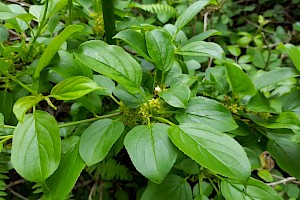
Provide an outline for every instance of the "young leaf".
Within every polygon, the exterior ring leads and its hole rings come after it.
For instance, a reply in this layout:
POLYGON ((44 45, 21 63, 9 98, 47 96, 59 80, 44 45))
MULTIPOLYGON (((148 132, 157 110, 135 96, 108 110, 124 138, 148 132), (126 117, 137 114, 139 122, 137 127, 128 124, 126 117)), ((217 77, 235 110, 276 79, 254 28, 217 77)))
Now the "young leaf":
POLYGON ((72 100, 77 99, 95 90, 99 89, 103 89, 98 86, 97 83, 90 79, 86 77, 82 76, 76 76, 66 79, 58 84, 54 87, 52 88, 51 92, 51 96, 59 100, 72 100))
POLYGON ((84 43, 79 46, 79 52, 75 54, 76 58, 83 64, 87 66, 93 70, 106 76, 114 80, 126 88, 130 93, 136 93, 140 91, 140 86, 142 78, 142 70, 140 66, 135 59, 128 54, 121 48, 113 45, 109 45, 102 41, 89 41, 84 43))
POLYGON ((47 113, 43 111, 36 111, 32 114, 26 115, 23 123, 19 123, 15 129, 13 137, 11 157, 11 161, 15 169, 21 176, 30 181, 35 182, 42 182, 52 174, 57 168, 60 162, 61 154, 61 142, 59 133, 59 129, 56 121, 54 117, 47 113))
POLYGON ((75 136, 71 137, 76 137, 77 141, 74 146, 67 151, 65 155, 62 156, 61 161, 57 169, 50 177, 46 179, 45 184, 46 185, 43 189, 44 191, 44 195, 41 200, 64 200, 69 193, 70 193, 76 182, 79 176, 85 165, 81 158, 79 154, 79 137, 75 136))
POLYGON ((144 58, 149 61, 152 62, 152 61, 148 54, 146 46, 146 41, 144 35, 136 31, 129 29, 118 32, 114 37, 122 40, 129 44, 132 48, 144 58))
POLYGON ((237 64, 226 62, 225 65, 227 69, 227 74, 228 82, 230 83, 231 87, 233 93, 239 95, 240 98, 247 95, 254 95, 256 92, 255 88, 251 80, 243 71, 237 64))
POLYGON ((294 77, 300 76, 299 70, 298 72, 297 69, 286 67, 282 68, 280 68, 272 70, 262 74, 263 75, 258 76, 253 79, 253 83, 254 83, 256 89, 259 90, 263 88, 268 86, 273 85, 283 80, 294 77))
POLYGON ((165 32, 162 30, 156 30, 158 29, 148 32, 147 31, 145 35, 146 41, 147 49, 153 61, 155 62, 156 66, 159 70, 166 71, 170 70, 173 65, 175 57, 174 49, 173 45, 171 41, 171 37, 165 32))
POLYGON ((168 199, 177 200, 192 200, 193 198, 192 194, 192 190, 189 184, 185 179, 173 174, 169 174, 161 184, 156 184, 149 181, 148 185, 141 198, 141 200, 164 200, 168 199))
POLYGON ((230 178, 246 181, 250 176, 251 170, 250 163, 244 150, 241 145, 229 136, 218 131, 204 124, 194 123, 185 123, 178 126, 172 126, 168 131, 169 136, 174 144, 182 151, 187 155, 197 162, 202 166, 214 172, 230 178))
POLYGON ((197 1, 188 7, 178 18, 175 23, 175 25, 177 28, 177 33, 180 30, 196 16, 210 1, 211 0, 200 0, 202 1, 197 1))
POLYGON ((46 48, 41 57, 39 60, 38 64, 34 73, 34 78, 37 79, 39 78, 41 70, 48 65, 54 56, 55 54, 59 49, 62 44, 74 33, 83 31, 84 27, 81 25, 69 25, 57 36, 53 39, 47 48, 46 48))
POLYGON ((124 130, 124 126, 122 122, 116 121, 109 119, 103 119, 95 122, 90 125, 83 133, 80 140, 79 150, 81 157, 88 166, 95 164, 103 160, 113 145, 121 135, 124 130))
POLYGON ((283 45, 284 44, 279 44, 277 48, 282 49, 284 49, 288 54, 291 58, 295 66, 298 70, 299 72, 300 70, 300 56, 299 58, 300 53, 300 49, 297 47, 291 44, 287 44, 283 45))
POLYGON ((221 185, 221 191, 226 200, 239 199, 251 199, 268 200, 272 199, 273 200, 282 200, 281 196, 273 190, 273 189, 262 182, 257 180, 253 178, 250 178, 245 188, 243 183, 237 180, 227 179, 222 180, 221 185))
POLYGON ((169 126, 165 124, 156 123, 149 126, 145 125, 136 126, 127 134, 124 141, 124 145, 134 165, 139 172, 149 179, 155 183, 161 183, 172 167, 177 157, 177 153, 175 148, 169 139, 167 133, 169 126))
POLYGON ((277 138, 273 140, 269 140, 267 144, 267 148, 270 153, 275 160, 276 160, 276 164, 278 164, 280 168, 287 172, 298 179, 300 179, 300 168, 295 166, 300 166, 300 144, 288 139, 284 138, 277 138))
POLYGON ((22 123, 25 115, 28 110, 40 102, 43 98, 44 97, 38 96, 26 96, 19 99, 18 100, 14 105, 13 107, 13 111, 19 121, 22 123))
POLYGON ((188 43, 177 50, 176 54, 190 56, 205 56, 212 57, 221 61, 223 61, 225 55, 223 49, 217 44, 212 42, 198 41, 193 41, 195 42, 188 43))
POLYGON ((165 91, 161 91, 159 94, 159 96, 165 100, 168 104, 174 107, 182 108, 186 108, 190 97, 191 92, 188 86, 183 85, 179 85, 179 86, 170 88, 165 91))
POLYGON ((179 113, 176 115, 176 119, 181 123, 191 123, 193 122, 198 123, 202 123, 210 126, 220 131, 225 132, 236 129, 238 127, 233 118, 231 115, 230 111, 220 103, 214 100, 206 98, 207 97, 193 97, 188 103, 188 104, 187 108, 184 113, 179 113))

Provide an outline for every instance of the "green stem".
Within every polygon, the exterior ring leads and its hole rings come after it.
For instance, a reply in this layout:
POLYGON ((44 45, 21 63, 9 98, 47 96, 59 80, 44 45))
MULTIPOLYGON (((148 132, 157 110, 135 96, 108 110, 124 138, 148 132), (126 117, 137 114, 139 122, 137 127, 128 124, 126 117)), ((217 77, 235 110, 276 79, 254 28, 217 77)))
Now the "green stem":
POLYGON ((121 115, 123 113, 117 112, 119 113, 114 113, 105 115, 92 118, 78 121, 71 122, 59 125, 59 128, 67 127, 70 126, 79 125, 79 124, 91 122, 96 121, 100 119, 103 119, 112 117, 121 115))
POLYGON ((115 102, 120 106, 121 106, 121 103, 111 94, 110 96, 113 100, 115 102))
POLYGON ((45 7, 41 21, 40 21, 38 29, 36 33, 33 38, 32 42, 30 44, 29 49, 27 53, 27 57, 29 56, 32 50, 33 46, 33 45, 36 41, 37 39, 40 35, 43 29, 45 22, 47 14, 49 4, 49 0, 46 0, 45 5, 45 7))
POLYGON ((15 126, 5 125, 1 126, 0 127, 1 128, 13 129, 17 128, 15 126))
POLYGON ((114 1, 110 0, 103 0, 101 1, 102 3, 103 17, 105 29, 105 33, 106 41, 108 44, 116 44, 116 42, 113 38, 116 32, 115 22, 114 5, 114 1))
POLYGON ((32 94, 36 96, 38 95, 38 93, 27 86, 20 81, 15 77, 11 75, 8 73, 5 74, 5 75, 12 80, 17 83, 28 91, 32 94))
POLYGON ((71 25, 72 23, 72 14, 73 4, 73 0, 68 0, 68 11, 69 11, 68 15, 69 13, 68 18, 68 25, 71 25))
POLYGON ((203 193, 202 187, 203 177, 201 173, 199 175, 199 182, 198 180, 199 184, 199 193, 201 197, 203 193))
POLYGON ((217 193, 221 192, 219 190, 210 178, 208 178, 209 181, 217 193))
POLYGON ((7 135, 2 141, 1 139, 1 143, 4 143, 10 139, 13 138, 13 135, 7 135))
POLYGON ((166 123, 172 126, 174 126, 176 125, 172 122, 164 118, 160 117, 154 117, 154 119, 156 119, 161 122, 166 123))

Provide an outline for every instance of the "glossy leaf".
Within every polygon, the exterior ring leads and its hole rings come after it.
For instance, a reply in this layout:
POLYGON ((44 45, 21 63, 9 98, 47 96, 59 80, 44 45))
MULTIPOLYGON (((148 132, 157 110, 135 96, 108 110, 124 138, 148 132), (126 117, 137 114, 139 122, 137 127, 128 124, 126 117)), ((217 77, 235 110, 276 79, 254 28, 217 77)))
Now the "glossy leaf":
POLYGON ((207 97, 193 97, 188 103, 188 104, 187 108, 184 113, 179 113, 176 115, 176 119, 181 123, 202 123, 212 127, 220 131, 224 132, 236 129, 238 127, 233 118, 229 110, 220 103, 214 100, 206 98, 207 97))
POLYGON ((174 144, 182 151, 187 155, 197 162, 202 166, 214 172, 230 178, 246 181, 250 176, 251 170, 250 163, 244 150, 241 145, 229 136, 201 123, 185 123, 178 126, 172 126, 168 131, 169 136, 174 144))
POLYGON ((146 32, 145 36, 146 40, 147 49, 153 61, 155 62, 156 66, 159 70, 166 71, 170 70, 173 65, 175 57, 174 49, 173 45, 171 41, 172 38, 165 32, 161 30, 153 30, 149 32, 146 32))
POLYGON ((300 166, 300 144, 288 139, 284 138, 274 138, 276 139, 269 140, 267 144, 267 148, 270 153, 275 160, 279 167, 290 174, 290 175, 295 177, 300 180, 300 168, 295 166, 300 166))
POLYGON ((261 75, 254 78, 253 81, 254 84, 256 89, 259 90, 263 88, 268 86, 273 85, 279 82, 289 78, 300 76, 299 70, 298 72, 297 69, 286 67, 282 68, 280 68, 272 70, 268 72, 261 74, 261 75))
POLYGON ((13 107, 13 111, 19 121, 22 123, 25 115, 28 110, 40 102, 43 98, 44 97, 38 96, 26 96, 21 98, 16 102, 15 103, 13 107))
POLYGON ((169 172, 175 162, 177 155, 176 149, 171 142, 168 137, 168 133, 167 133, 169 126, 165 124, 155 123, 157 124, 145 125, 140 125, 133 128, 126 136, 124 141, 124 145, 134 165, 138 171, 153 182, 158 184, 161 183, 169 172))
POLYGON ((82 76, 76 76, 66 79, 58 84, 52 88, 51 92, 51 96, 59 100, 73 100, 81 97, 95 90, 99 89, 103 89, 98 86, 94 81, 86 77, 82 76))
POLYGON ((289 129, 295 129, 295 130, 299 129, 300 125, 299 117, 295 113, 291 112, 284 112, 277 115, 276 115, 272 117, 267 120, 265 120, 253 114, 247 114, 249 118, 250 119, 257 124, 264 127, 274 129, 286 128, 289 129))
POLYGON ((81 25, 69 25, 57 36, 54 38, 45 50, 39 60, 38 64, 34 73, 34 78, 39 78, 40 74, 40 73, 44 67, 46 67, 50 62, 63 43, 64 42, 74 33, 83 31, 84 27, 81 25))
POLYGON ((278 44, 280 45, 276 48, 283 49, 288 52, 288 54, 292 60, 295 66, 298 70, 299 72, 300 70, 300 56, 299 58, 300 53, 300 49, 297 47, 291 44, 287 44, 283 45, 284 44, 278 44))
POLYGON ((104 90, 101 90, 93 91, 99 95, 104 95, 108 96, 112 94, 115 88, 115 82, 113 81, 109 78, 105 76, 101 75, 94 75, 94 80, 98 85, 100 87, 104 88, 104 90))
POLYGON ((227 62, 225 65, 227 70, 227 74, 228 82, 230 83, 231 87, 233 93, 240 96, 240 98, 247 95, 254 95, 256 92, 255 88, 251 80, 247 75, 248 74, 244 73, 242 69, 236 64, 227 62))
POLYGON ((161 184, 156 184, 148 181, 148 185, 141 198, 141 200, 164 200, 168 199, 177 200, 191 200, 193 199, 192 195, 192 191, 190 186, 188 182, 185 179, 173 174, 169 174, 161 184))
POLYGON ((227 47, 228 51, 234 56, 236 56, 236 57, 240 55, 241 54, 241 50, 238 46, 234 45, 230 45, 228 46, 227 47))
POLYGON ((229 85, 227 81, 225 76, 221 73, 211 73, 210 76, 210 78, 214 85, 217 91, 221 94, 227 94, 227 93, 229 90, 229 85))
POLYGON ((61 161, 56 171, 48 178, 47 178, 45 182, 46 186, 44 189, 44 195, 41 200, 64 200, 71 191, 75 184, 79 176, 85 165, 81 158, 79 154, 79 137, 77 137, 77 143, 68 150, 65 155, 62 156, 61 161))
POLYGON ((255 96, 252 97, 249 101, 247 105, 247 110, 255 112, 267 112, 276 113, 276 111, 275 109, 271 107, 270 103, 266 97, 260 92, 258 91, 255 96))
POLYGON ((0 91, 0 111, 3 115, 6 123, 9 120, 12 113, 13 103, 13 98, 12 94, 7 91, 0 91))
POLYGON ((253 200, 251 199, 268 200, 282 200, 281 196, 270 187, 265 184, 264 183, 253 178, 250 178, 245 188, 244 184, 239 181, 235 180, 227 179, 222 180, 221 185, 221 191, 226 200, 238 199, 253 200))
POLYGON ((95 164, 103 160, 113 145, 121 135, 124 130, 124 126, 122 122, 116 121, 109 119, 103 119, 95 122, 90 125, 83 133, 80 140, 79 150, 81 157, 88 166, 95 164))
POLYGON ((223 50, 218 44, 211 42, 200 41, 196 41, 187 44, 179 48, 176 54, 190 56, 203 56, 212 57, 221 61, 223 60, 225 55, 223 50))
POLYGON ((43 111, 36 111, 32 114, 26 115, 23 123, 19 123, 15 129, 13 137, 11 157, 11 161, 16 171, 24 178, 30 181, 35 182, 42 182, 52 174, 57 168, 60 162, 61 154, 61 142, 59 134, 59 129, 56 121, 53 116, 43 111))
POLYGON ((188 104, 188 101, 190 97, 191 92, 188 86, 182 85, 176 87, 172 87, 164 91, 159 92, 159 96, 165 100, 168 104, 174 107, 182 108, 186 108, 188 104))
MULTIPOLYGON (((127 106, 134 108, 136 108, 141 104, 145 102, 145 100, 141 94, 139 93, 133 94, 129 93, 126 89, 119 85, 114 89, 113 94, 117 97, 127 106)), ((141 88, 142 92, 144 91, 141 88)))
POLYGON ((194 42, 197 41, 202 41, 206 39, 211 36, 217 35, 221 35, 221 32, 220 32, 216 30, 213 29, 206 31, 199 34, 184 42, 179 46, 183 46, 187 44, 188 43, 194 42))
POLYGON ((189 6, 177 19, 175 23, 176 28, 177 26, 177 31, 181 30, 184 26, 188 24, 201 10, 211 1, 209 0, 200 0, 202 1, 197 1, 189 6))
POLYGON ((95 71, 108 77, 114 80, 126 88, 129 92, 134 93, 139 92, 142 78, 142 70, 140 66, 135 59, 128 54, 120 47, 112 45, 107 44, 102 41, 89 41, 84 43, 79 46, 79 52, 75 54, 76 58, 83 64, 95 71))
POLYGON ((146 45, 146 41, 144 35, 136 31, 129 29, 118 32, 114 37, 122 40, 129 44, 132 48, 144 58, 149 61, 151 61, 151 59, 148 54, 146 45))

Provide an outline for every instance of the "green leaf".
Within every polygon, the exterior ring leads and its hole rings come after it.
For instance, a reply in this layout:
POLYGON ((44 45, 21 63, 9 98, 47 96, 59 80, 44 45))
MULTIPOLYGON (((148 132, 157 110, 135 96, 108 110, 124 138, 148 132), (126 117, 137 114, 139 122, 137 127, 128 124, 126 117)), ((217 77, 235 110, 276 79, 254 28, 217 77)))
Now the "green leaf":
POLYGON ((100 90, 94 91, 99 95, 103 95, 110 96, 113 92, 115 88, 115 84, 114 81, 113 81, 109 78, 105 76, 101 75, 94 75, 94 80, 98 85, 99 86, 105 89, 103 90, 105 91, 100 90))
POLYGON ((98 86, 97 83, 87 77, 81 76, 75 76, 70 78, 66 79, 58 84, 54 87, 52 88, 51 92, 51 96, 59 100, 72 100, 77 99, 95 90, 99 89, 103 89, 98 86))
POLYGON ((79 150, 81 157, 88 166, 95 164, 103 160, 113 145, 121 135, 124 130, 124 126, 122 122, 116 121, 109 119, 103 119, 95 122, 90 125, 83 133, 80 140, 79 150))
POLYGON ((9 33, 6 27, 2 25, 0 25, 0 43, 1 43, 7 40, 9 36, 9 33))
POLYGON ((228 50, 232 55, 237 57, 238 56, 241 54, 241 49, 236 45, 228 45, 227 48, 228 50))
POLYGON ((52 174, 57 168, 60 162, 61 154, 61 142, 59 134, 59 129, 56 121, 54 117, 47 113, 43 111, 36 111, 32 114, 26 115, 23 123, 18 123, 13 135, 12 149, 11 156, 11 161, 16 171, 24 178, 30 181, 35 182, 42 182, 52 174))
MULTIPOLYGON (((132 94, 127 91, 127 90, 120 85, 119 85, 114 89, 113 94, 121 100, 125 105, 133 108, 137 108, 140 105, 146 101, 140 93, 132 94)), ((142 91, 140 92, 143 92, 143 90, 141 89, 142 91)))
POLYGON ((291 44, 287 44, 283 45, 284 44, 279 44, 277 48, 282 49, 285 51, 287 51, 288 54, 292 60, 295 66, 298 70, 299 72, 300 70, 300 49, 297 47, 291 44))
POLYGON ((144 35, 136 31, 129 29, 118 32, 114 37, 122 40, 127 43, 139 54, 144 58, 149 61, 151 62, 152 61, 148 54, 146 45, 146 41, 144 35))
POLYGON ((189 184, 185 179, 173 174, 169 174, 161 184, 156 184, 148 181, 148 185, 141 198, 141 200, 164 200, 168 199, 177 200, 191 200, 193 199, 192 192, 191 188, 189 184))
POLYGON ((179 46, 183 46, 189 43, 198 41, 202 41, 206 39, 211 36, 217 35, 221 35, 222 33, 216 30, 212 29, 207 31, 206 31, 199 34, 184 42, 179 46))
POLYGON ((0 113, 0 127, 3 126, 4 126, 4 117, 2 113, 0 113))
POLYGON ((13 103, 13 98, 12 94, 6 91, 0 91, 0 111, 3 115, 6 123, 7 121, 8 123, 8 119, 9 120, 12 113, 13 103))
POLYGON ((176 115, 176 119, 181 123, 191 123, 193 122, 198 123, 202 123, 210 126, 220 131, 224 132, 236 129, 238 127, 231 115, 230 111, 220 103, 214 100, 206 98, 207 97, 195 97, 191 99, 190 100, 187 107, 187 108, 184 113, 179 113, 176 115))
POLYGON ((248 102, 247 106, 247 110, 255 112, 264 112, 277 113, 275 109, 271 107, 270 103, 266 97, 260 92, 258 91, 255 96, 252 97, 248 102))
POLYGON ((215 87, 218 92, 218 93, 223 94, 227 94, 227 93, 229 90, 229 85, 226 79, 226 75, 225 77, 222 73, 211 73, 210 76, 210 78, 213 83, 215 87))
POLYGON ((185 45, 179 48, 176 52, 176 54, 190 56, 203 56, 212 57, 221 61, 223 61, 225 55, 223 49, 217 44, 212 42, 198 41, 193 41, 195 42, 188 43, 185 45))
POLYGON ((200 0, 202 1, 197 1, 191 5, 185 10, 184 11, 177 19, 175 23, 175 25, 177 28, 177 32, 183 28, 186 25, 202 10, 210 1, 211 0, 200 0))
POLYGON ((190 97, 191 92, 188 86, 182 85, 180 85, 176 87, 172 87, 164 91, 159 92, 159 96, 165 100, 168 104, 174 107, 182 108, 186 108, 188 104, 188 101, 190 97))
POLYGON ((256 89, 259 90, 263 88, 268 86, 273 85, 279 82, 289 78, 300 76, 300 74, 298 70, 293 68, 285 67, 284 68, 280 68, 269 71, 262 74, 261 75, 254 78, 253 81, 254 84, 256 89))
POLYGON ((79 176, 85 165, 81 158, 80 159, 79 150, 79 137, 77 136, 71 136, 77 138, 77 143, 71 148, 69 150, 66 154, 62 156, 61 161, 56 171, 48 178, 45 180, 46 187, 43 188, 44 194, 44 195, 41 200, 64 200, 71 191, 75 184, 79 176))
POLYGON ((140 66, 135 59, 134 59, 128 54, 120 47, 112 45, 109 45, 101 41, 89 41, 84 43, 79 46, 79 52, 75 54, 76 58, 82 63, 95 71, 104 75, 114 80, 126 88, 130 93, 136 93, 140 91, 140 86, 142 78, 142 70, 140 66))
POLYGON ((147 31, 145 35, 146 41, 147 49, 153 61, 155 62, 156 66, 159 70, 166 71, 170 70, 173 65, 175 57, 174 49, 173 45, 171 41, 171 37, 167 33, 162 30, 156 30, 158 29, 148 32, 147 31))
POLYGON ((16 102, 15 103, 13 107, 13 111, 19 121, 22 123, 25 115, 28 110, 33 107, 40 102, 43 98, 42 96, 26 96, 21 98, 16 102))
POLYGON ((261 179, 267 182, 272 182, 273 180, 273 179, 272 175, 270 171, 265 169, 261 169, 263 170, 259 170, 257 174, 261 179))
POLYGON ((176 149, 169 139, 167 134, 169 126, 165 124, 156 123, 149 125, 142 125, 134 127, 126 136, 124 141, 124 145, 134 165, 138 171, 153 182, 158 184, 161 183, 169 172, 175 162, 177 155, 176 149))
POLYGON ((244 184, 239 181, 235 180, 226 179, 222 180, 221 185, 221 191, 226 200, 241 199, 251 199, 268 200, 272 199, 273 200, 282 200, 281 196, 273 190, 273 189, 262 182, 257 180, 253 178, 250 178, 245 188, 244 184))
POLYGON ((259 125, 267 128, 276 129, 285 128, 289 129, 293 129, 298 130, 300 126, 300 124, 299 117, 293 112, 284 112, 277 115, 276 115, 267 120, 265 120, 255 115, 251 114, 247 114, 248 117, 255 123, 259 125))
POLYGON ((84 27, 81 25, 69 25, 57 36, 53 39, 47 48, 46 48, 41 57, 39 60, 38 64, 34 73, 34 78, 37 79, 40 77, 40 73, 44 67, 46 67, 50 62, 63 43, 64 42, 74 33, 83 31, 84 27))
POLYGON ((194 123, 185 123, 178 126, 173 126, 168 130, 169 136, 174 144, 182 151, 187 155, 197 162, 202 166, 214 172, 230 178, 246 181, 250 176, 251 170, 250 163, 244 150, 241 145, 229 136, 218 131, 204 124, 194 123))
POLYGON ((270 153, 275 160, 279 167, 290 174, 290 175, 295 177, 300 180, 300 168, 295 166, 300 166, 300 144, 288 139, 284 138, 280 138, 276 137, 275 139, 269 140, 267 144, 267 148, 270 153))
POLYGON ((255 88, 251 80, 247 75, 248 74, 244 73, 242 69, 236 64, 227 62, 225 65, 227 69, 227 74, 228 82, 230 83, 231 87, 233 93, 239 95, 241 99, 244 96, 249 95, 253 96, 256 92, 255 88))
POLYGON ((94 114, 100 114, 102 111, 102 100, 99 95, 98 95, 93 92, 92 92, 78 99, 77 98, 77 103, 78 102, 91 112, 94 114))

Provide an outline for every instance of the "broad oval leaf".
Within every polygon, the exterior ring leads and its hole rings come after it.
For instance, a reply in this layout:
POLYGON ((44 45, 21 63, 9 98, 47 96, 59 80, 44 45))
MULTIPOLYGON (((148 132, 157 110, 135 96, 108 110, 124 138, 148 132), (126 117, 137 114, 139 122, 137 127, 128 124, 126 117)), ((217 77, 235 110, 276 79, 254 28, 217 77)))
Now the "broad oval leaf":
POLYGON ((256 89, 259 90, 263 88, 268 86, 273 85, 279 82, 289 78, 296 77, 300 76, 300 74, 298 70, 294 68, 286 67, 282 68, 280 68, 269 71, 260 75, 261 76, 256 76, 253 80, 253 82, 255 86, 256 89))
POLYGON ((284 44, 278 44, 280 45, 276 48, 283 49, 284 49, 288 54, 291 58, 295 66, 298 70, 299 72, 300 70, 300 56, 299 58, 300 53, 300 49, 296 47, 297 46, 291 44, 287 44, 283 45, 284 44))
POLYGON ((42 96, 26 96, 19 99, 18 100, 14 105, 13 107, 13 111, 19 121, 22 123, 25 115, 28 110, 40 102, 43 98, 42 96))
POLYGON ((44 195, 41 200, 64 200, 71 191, 75 184, 79 176, 85 165, 81 158, 79 154, 79 137, 77 136, 72 136, 71 138, 76 140, 77 141, 74 146, 73 146, 62 156, 61 161, 59 165, 57 170, 48 178, 46 180, 46 187, 43 188, 44 194, 44 195))
POLYGON ((81 97, 97 89, 103 89, 98 86, 96 82, 87 77, 81 76, 75 76, 64 80, 52 88, 51 92, 51 96, 59 100, 73 100, 81 97))
POLYGON ((81 157, 88 166, 95 164, 103 160, 113 145, 121 135, 124 130, 124 126, 122 122, 118 121, 114 121, 110 119, 103 119, 95 122, 90 125, 83 133, 80 140, 79 150, 81 157))
POLYGON ((200 0, 202 1, 197 1, 188 7, 178 18, 175 23, 176 28, 177 26, 177 31, 181 30, 184 26, 190 22, 203 8, 211 1, 209 0, 200 0))
POLYGON ((276 161, 280 168, 287 172, 298 179, 300 179, 300 144, 288 139, 284 138, 277 138, 273 140, 269 140, 267 144, 267 148, 270 153, 272 156, 276 161))
POLYGON ((176 54, 190 56, 205 56, 212 57, 221 61, 223 61, 225 55, 223 49, 217 44, 212 42, 198 41, 193 41, 195 42, 188 43, 185 45, 179 48, 176 54))
POLYGON ((214 172, 230 178, 241 180, 246 182, 250 176, 251 170, 250 163, 245 152, 243 148, 239 143, 229 136, 218 131, 204 124, 194 123, 185 123, 178 126, 172 126, 168 131, 169 136, 174 144, 182 151, 187 155, 197 162, 202 166, 214 172))
POLYGON ((20 175, 26 179, 33 182, 42 182, 52 174, 57 168, 60 162, 61 154, 61 142, 59 133, 59 129, 55 118, 48 113, 43 111, 36 111, 32 114, 26 115, 23 123, 19 123, 16 128, 14 132, 12 146, 11 159, 13 166, 20 175))
POLYGON ((56 53, 59 49, 62 44, 74 33, 83 31, 84 27, 81 25, 69 25, 57 36, 53 39, 47 48, 46 48, 41 57, 39 60, 38 64, 34 73, 34 78, 37 79, 39 78, 41 70, 48 65, 56 53))
POLYGON ((227 77, 229 82, 231 86, 232 92, 237 95, 241 98, 247 95, 254 95, 256 92, 255 88, 251 80, 246 73, 244 73, 242 69, 236 64, 227 62, 225 65, 227 69, 227 77))
POLYGON ((250 200, 254 199, 265 200, 282 200, 282 199, 278 193, 273 190, 273 189, 262 182, 257 180, 253 178, 250 178, 245 188, 243 183, 239 181, 235 180, 227 179, 222 180, 221 185, 221 191, 226 200, 241 199, 250 200))
POLYGON ((171 41, 171 37, 167 33, 162 30, 153 30, 149 32, 146 32, 145 37, 146 39, 147 49, 153 61, 155 62, 156 66, 159 70, 166 71, 170 70, 173 65, 175 57, 174 49, 173 45, 171 41))
POLYGON ((149 61, 151 62, 152 61, 148 54, 146 45, 146 41, 144 35, 134 30, 129 29, 118 32, 114 37, 122 40, 129 44, 132 48, 144 58, 149 61))
POLYGON ((174 107, 182 108, 186 108, 190 97, 191 92, 189 87, 184 85, 179 85, 181 86, 173 87, 172 87, 164 91, 159 92, 159 96, 165 100, 168 104, 174 107))
POLYGON ((220 103, 214 100, 206 98, 207 97, 193 97, 188 103, 188 104, 187 108, 184 113, 179 113, 176 115, 176 119, 181 123, 191 123, 193 122, 198 123, 202 123, 210 126, 222 132, 224 132, 236 129, 238 127, 231 114, 229 110, 220 103))
POLYGON ((112 45, 109 45, 102 41, 94 40, 96 41, 89 41, 84 43, 79 46, 79 52, 75 54, 76 58, 83 64, 87 66, 93 70, 110 78, 114 80, 126 88, 129 92, 134 93, 139 92, 142 78, 142 70, 140 66, 134 58, 133 58, 120 47, 112 45))
POLYGON ((179 176, 173 174, 169 174, 161 184, 156 184, 149 181, 148 185, 141 198, 141 200, 164 200, 168 199, 177 200, 192 200, 193 198, 192 194, 192 190, 188 182, 183 178, 179 176))
POLYGON ((169 126, 165 124, 156 123, 149 125, 142 125, 134 127, 126 136, 124 141, 124 145, 134 165, 139 172, 149 179, 155 183, 161 183, 172 167, 176 159, 177 155, 176 149, 168 137, 168 130, 169 126))

